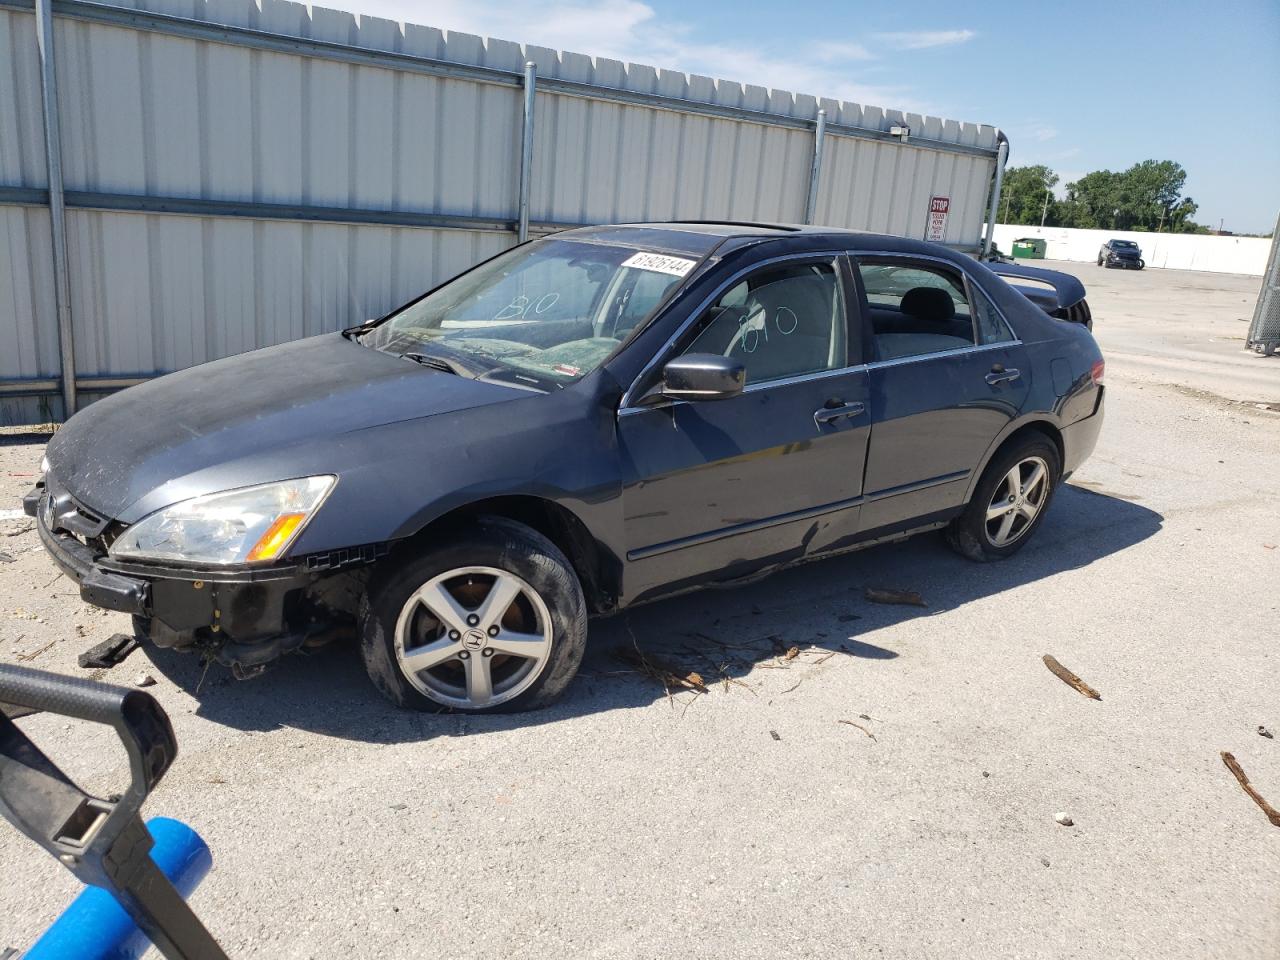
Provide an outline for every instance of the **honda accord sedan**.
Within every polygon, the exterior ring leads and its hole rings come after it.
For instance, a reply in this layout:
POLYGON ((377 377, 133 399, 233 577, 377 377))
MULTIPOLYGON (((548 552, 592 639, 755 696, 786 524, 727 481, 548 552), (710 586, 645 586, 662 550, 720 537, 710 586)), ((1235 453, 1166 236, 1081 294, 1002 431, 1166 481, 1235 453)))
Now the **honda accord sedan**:
POLYGON ((375 321, 176 372, 97 402, 71 418, 49 443, 42 479, 23 500, 49 553, 92 605, 133 614, 136 633, 154 645, 193 652, 246 678, 293 651, 354 635, 373 684, 395 704, 425 710, 510 711, 543 706, 566 689, 582 658, 590 617, 697 587, 739 580, 805 561, 941 528, 954 548, 975 561, 1005 560, 1033 538, 1059 486, 1092 452, 1103 417, 1103 359, 1088 328, 1045 311, 982 264, 942 246, 872 234, 788 225, 686 222, 580 228, 508 249, 375 321))

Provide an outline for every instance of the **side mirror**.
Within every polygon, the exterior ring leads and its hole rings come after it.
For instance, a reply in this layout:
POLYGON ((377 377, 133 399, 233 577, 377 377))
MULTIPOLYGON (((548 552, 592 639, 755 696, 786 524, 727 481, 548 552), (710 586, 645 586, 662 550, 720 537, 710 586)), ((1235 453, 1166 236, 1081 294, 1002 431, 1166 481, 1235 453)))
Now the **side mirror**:
POLYGON ((693 353, 677 357, 668 362, 663 369, 662 395, 668 398, 695 401, 727 399, 741 394, 745 384, 745 368, 742 361, 720 355, 693 353))

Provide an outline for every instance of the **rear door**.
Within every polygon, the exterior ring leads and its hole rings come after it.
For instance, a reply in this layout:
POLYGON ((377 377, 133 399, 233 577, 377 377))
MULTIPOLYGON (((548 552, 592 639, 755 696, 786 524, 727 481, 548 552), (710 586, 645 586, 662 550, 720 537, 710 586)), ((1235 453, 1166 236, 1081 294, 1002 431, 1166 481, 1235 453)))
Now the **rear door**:
POLYGON ((970 477, 997 436, 1017 416, 1028 395, 1031 371, 1021 344, 992 302, 951 263, 924 257, 859 255, 853 260, 867 335, 872 425, 868 450, 861 523, 864 536, 890 532, 944 517, 962 503, 970 477))
POLYGON ((869 424, 868 374, 860 359, 861 336, 848 336, 849 268, 843 255, 805 256, 769 262, 727 279, 655 368, 655 376, 666 358, 687 353, 714 353, 743 359, 748 377, 744 393, 729 399, 695 402, 661 400, 624 407, 619 413, 618 432, 624 470, 623 503, 628 562, 625 592, 629 601, 706 580, 733 577, 774 563, 784 563, 856 536, 869 424))

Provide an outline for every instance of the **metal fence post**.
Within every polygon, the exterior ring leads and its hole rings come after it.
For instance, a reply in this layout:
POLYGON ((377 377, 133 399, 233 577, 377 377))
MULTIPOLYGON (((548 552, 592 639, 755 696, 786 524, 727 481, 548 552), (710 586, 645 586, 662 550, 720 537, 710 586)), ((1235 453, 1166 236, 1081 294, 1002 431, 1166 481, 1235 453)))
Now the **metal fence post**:
POLYGON ((66 246, 65 211, 61 159, 60 130, 57 97, 53 20, 51 0, 35 0, 36 32, 40 63, 42 107, 47 171, 49 209, 61 374, 61 391, 64 403, 64 420, 76 412, 76 371, 66 246))
POLYGON ((1008 152, 1008 140, 1001 132, 999 143, 994 180, 988 213, 987 231, 982 244, 981 258, 986 260, 989 256, 993 241, 997 215, 1008 152))
POLYGON ((804 223, 812 224, 816 215, 816 209, 825 135, 826 119, 825 109, 818 109, 815 130, 815 137, 804 223))
POLYGON ((518 227, 518 241, 523 242, 528 239, 529 207, 533 150, 536 72, 536 64, 532 61, 526 61, 523 82, 524 95, 522 139, 522 149, 520 161, 518 227))
POLYGON ((1276 228, 1273 232, 1270 251, 1248 336, 1247 346, 1264 355, 1271 356, 1280 346, 1280 220, 1278 218, 1276 228))

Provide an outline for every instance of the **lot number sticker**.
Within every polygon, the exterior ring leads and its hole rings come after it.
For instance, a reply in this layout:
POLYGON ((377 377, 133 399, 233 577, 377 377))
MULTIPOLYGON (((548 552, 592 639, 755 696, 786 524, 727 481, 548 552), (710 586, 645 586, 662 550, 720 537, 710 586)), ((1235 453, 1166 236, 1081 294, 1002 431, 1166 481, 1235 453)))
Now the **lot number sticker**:
POLYGON ((696 261, 683 258, 651 253, 636 253, 623 262, 622 266, 683 277, 696 265, 696 261))
POLYGON ((931 200, 927 230, 925 240, 932 242, 940 242, 944 239, 949 208, 949 197, 933 196, 931 200))

